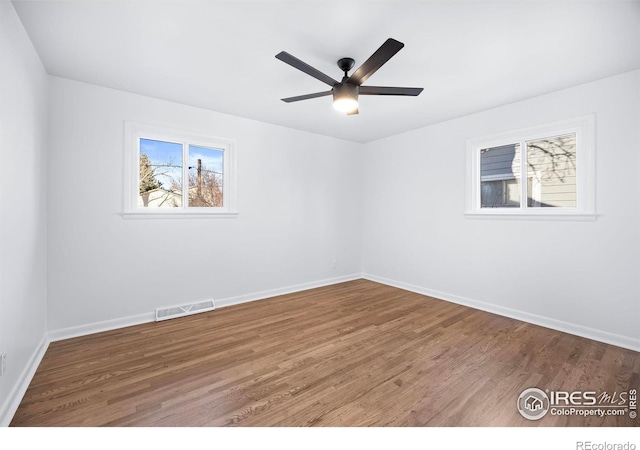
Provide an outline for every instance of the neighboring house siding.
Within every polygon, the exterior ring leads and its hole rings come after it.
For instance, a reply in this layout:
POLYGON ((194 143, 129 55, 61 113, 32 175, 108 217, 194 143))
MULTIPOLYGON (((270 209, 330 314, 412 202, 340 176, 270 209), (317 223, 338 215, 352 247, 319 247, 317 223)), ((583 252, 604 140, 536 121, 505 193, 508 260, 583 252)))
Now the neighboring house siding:
POLYGON ((527 163, 528 163, 529 178, 532 179, 533 188, 530 202, 531 206, 575 207, 577 203, 576 170, 576 143, 574 134, 529 143, 527 163))
POLYGON ((160 188, 158 189, 150 190, 138 196, 138 207, 149 207, 153 208, 162 207, 180 207, 182 204, 182 197, 180 193, 169 191, 160 188))
POLYGON ((500 179, 510 179, 515 178, 515 174, 519 172, 520 160, 519 151, 516 156, 516 145, 506 145, 508 146, 497 147, 486 149, 486 153, 482 153, 481 164, 481 174, 483 181, 488 177, 500 176, 500 179))
POLYGON ((520 155, 519 146, 514 144, 504 146, 482 149, 481 155, 482 207, 518 207, 520 204, 519 179, 520 167, 520 155))

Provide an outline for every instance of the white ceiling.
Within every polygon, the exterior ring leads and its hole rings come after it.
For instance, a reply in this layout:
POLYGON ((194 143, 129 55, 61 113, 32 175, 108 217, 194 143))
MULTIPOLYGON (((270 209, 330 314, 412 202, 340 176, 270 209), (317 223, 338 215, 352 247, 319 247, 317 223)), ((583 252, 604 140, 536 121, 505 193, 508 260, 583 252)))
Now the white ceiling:
POLYGON ((640 68, 640 2, 636 1, 377 1, 232 1, 17 1, 13 2, 49 74, 353 141, 366 142, 471 113, 635 69, 640 68), (330 96, 289 104, 281 103, 280 98, 327 90, 328 86, 277 60, 274 56, 283 49, 334 78, 341 79, 335 60, 347 56, 356 59, 356 68, 390 36, 406 44, 404 48, 364 84, 369 85, 425 87, 420 97, 365 96, 361 98, 359 116, 345 116, 332 109, 330 96))

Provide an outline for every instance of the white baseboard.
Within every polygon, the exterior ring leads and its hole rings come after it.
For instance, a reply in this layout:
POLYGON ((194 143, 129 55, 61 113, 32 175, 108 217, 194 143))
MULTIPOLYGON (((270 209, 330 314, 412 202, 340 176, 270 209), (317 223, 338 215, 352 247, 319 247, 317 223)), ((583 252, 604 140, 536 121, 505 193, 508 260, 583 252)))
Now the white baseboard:
POLYGON ((0 427, 7 427, 13 418, 31 381, 47 350, 50 341, 45 333, 28 362, 26 366, 20 375, 17 382, 4 403, 0 405, 0 427))
POLYGON ((363 272, 362 278, 394 287, 443 300, 477 309, 555 330, 636 351, 640 353, 640 339, 616 334, 580 325, 505 307, 469 298, 439 291, 363 272))
POLYGON ((156 319, 154 313, 141 314, 103 321, 91 323, 83 325, 49 331, 49 338, 51 342, 63 340, 122 328, 135 325, 152 322, 156 319))
MULTIPOLYGON (((53 342, 131 326, 155 321, 155 314, 152 312, 130 316, 72 327, 49 331, 49 340, 53 342)), ((233 297, 214 300, 217 308, 230 306, 277 296, 330 285, 362 278, 362 274, 358 273, 338 277, 300 284, 233 297)))
POLYGON ((225 307, 268 298, 307 290, 331 285, 363 278, 361 273, 357 273, 348 275, 301 284, 293 285, 281 288, 267 290, 245 295, 216 300, 216 307, 225 307))

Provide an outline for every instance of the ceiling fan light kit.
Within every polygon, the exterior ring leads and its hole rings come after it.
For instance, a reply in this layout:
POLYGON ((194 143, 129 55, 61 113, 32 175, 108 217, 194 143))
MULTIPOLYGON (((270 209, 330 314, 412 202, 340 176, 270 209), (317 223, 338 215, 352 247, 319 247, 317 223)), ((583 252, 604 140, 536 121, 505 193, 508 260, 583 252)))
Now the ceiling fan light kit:
POLYGON ((405 96, 418 96, 424 88, 387 87, 377 86, 362 86, 363 83, 402 48, 404 44, 394 39, 390 38, 349 77, 348 72, 353 68, 355 61, 351 58, 342 58, 337 61, 338 68, 344 72, 344 76, 340 82, 332 78, 284 51, 277 54, 276 58, 331 86, 331 90, 281 99, 287 103, 295 102, 308 99, 332 95, 334 108, 349 115, 358 114, 358 95, 382 95, 405 96))
POLYGON ((333 106, 336 110, 347 113, 357 110, 358 106, 358 96, 359 86, 345 82, 337 84, 332 90, 333 92, 333 106))

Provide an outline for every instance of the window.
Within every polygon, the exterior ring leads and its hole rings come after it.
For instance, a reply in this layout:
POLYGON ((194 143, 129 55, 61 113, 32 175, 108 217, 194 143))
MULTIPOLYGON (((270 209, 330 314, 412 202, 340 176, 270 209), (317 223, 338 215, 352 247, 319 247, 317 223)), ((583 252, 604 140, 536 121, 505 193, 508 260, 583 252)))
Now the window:
POLYGON ((131 122, 125 122, 125 216, 152 217, 179 217, 192 216, 233 215, 237 213, 235 203, 235 143, 231 140, 201 135, 131 122))
POLYGON ((558 218, 595 219, 594 196, 594 117, 591 115, 549 124, 467 141, 467 216, 484 217, 541 218, 558 218))

